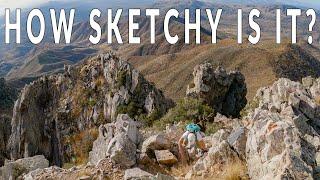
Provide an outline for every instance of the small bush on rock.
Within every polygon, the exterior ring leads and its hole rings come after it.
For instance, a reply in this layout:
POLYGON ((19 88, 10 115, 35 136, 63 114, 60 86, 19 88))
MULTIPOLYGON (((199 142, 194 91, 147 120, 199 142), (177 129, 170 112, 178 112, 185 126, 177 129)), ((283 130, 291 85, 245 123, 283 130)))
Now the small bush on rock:
POLYGON ((127 114, 130 116, 128 117, 137 118, 137 116, 142 115, 140 114, 144 114, 144 110, 140 108, 138 104, 136 102, 132 101, 127 104, 120 105, 117 109, 116 114, 127 114))
POLYGON ((205 104, 200 100, 195 99, 191 98, 184 98, 186 99, 179 100, 176 106, 170 110, 169 111, 163 118, 156 122, 155 126, 161 127, 165 127, 167 123, 168 124, 171 124, 181 122, 190 122, 194 120, 197 120, 210 121, 213 119, 214 115, 215 114, 213 109, 209 106, 205 104))

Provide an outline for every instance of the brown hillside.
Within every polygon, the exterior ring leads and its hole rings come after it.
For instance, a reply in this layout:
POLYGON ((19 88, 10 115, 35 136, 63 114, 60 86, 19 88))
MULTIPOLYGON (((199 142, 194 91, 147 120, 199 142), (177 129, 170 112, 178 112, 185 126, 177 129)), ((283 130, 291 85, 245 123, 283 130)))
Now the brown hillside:
POLYGON ((209 62, 216 66, 220 65, 225 67, 230 70, 239 69, 245 75, 248 88, 248 98, 251 99, 258 88, 272 84, 278 77, 286 77, 292 79, 299 79, 303 76, 311 75, 312 76, 319 76, 320 68, 316 59, 311 55, 299 46, 293 46, 288 43, 277 45, 270 41, 257 45, 238 45, 231 40, 223 40, 217 45, 204 45, 195 47, 190 50, 178 53, 159 56, 143 56, 145 57, 136 56, 132 57, 128 60, 143 73, 148 80, 155 82, 158 87, 162 89, 171 98, 176 100, 184 96, 187 86, 192 78, 193 67, 200 63, 209 62))

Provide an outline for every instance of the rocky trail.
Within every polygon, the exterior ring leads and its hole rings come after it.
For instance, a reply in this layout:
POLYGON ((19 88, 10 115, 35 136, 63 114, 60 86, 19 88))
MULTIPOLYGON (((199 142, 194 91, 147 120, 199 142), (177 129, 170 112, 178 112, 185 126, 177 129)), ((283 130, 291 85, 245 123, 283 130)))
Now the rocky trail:
POLYGON ((0 179, 69 179, 124 179, 128 180, 143 179, 157 180, 178 179, 320 179, 320 79, 308 77, 302 79, 302 83, 283 78, 276 81, 273 85, 259 89, 253 101, 247 102, 246 98, 247 90, 244 77, 239 71, 226 72, 221 66, 215 69, 208 63, 197 65, 193 73, 194 81, 187 87, 186 98, 199 100, 212 109, 211 114, 204 119, 208 125, 205 140, 208 151, 188 164, 182 164, 178 146, 178 141, 184 130, 186 122, 175 121, 171 124, 166 124, 166 129, 160 129, 154 122, 160 123, 165 118, 172 117, 173 109, 178 107, 158 89, 129 64, 110 52, 88 60, 78 66, 66 66, 64 73, 40 78, 24 88, 15 104, 9 137, 5 127, 0 126, 0 158, 6 159, 4 164, 1 160, 0 179), (211 123, 219 124, 218 129, 211 133, 208 130, 211 123), (154 124, 149 128, 147 124, 154 124))

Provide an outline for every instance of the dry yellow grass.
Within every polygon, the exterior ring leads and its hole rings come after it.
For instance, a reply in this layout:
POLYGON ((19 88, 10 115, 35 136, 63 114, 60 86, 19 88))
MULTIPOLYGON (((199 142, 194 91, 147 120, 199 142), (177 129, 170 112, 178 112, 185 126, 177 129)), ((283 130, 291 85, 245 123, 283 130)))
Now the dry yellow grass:
MULTIPOLYGON (((211 166, 211 171, 205 177, 199 176, 195 176, 190 179, 196 180, 200 179, 207 180, 248 180, 249 178, 247 173, 247 169, 246 164, 240 161, 234 161, 236 162, 231 162, 225 165, 223 165, 217 164, 212 167, 211 166)), ((171 168, 171 169, 168 173, 176 177, 183 177, 189 172, 192 167, 192 165, 181 165, 181 164, 171 168)))
POLYGON ((224 174, 223 174, 221 179, 228 180, 242 180, 249 179, 247 175, 247 170, 246 165, 242 162, 236 162, 231 164, 230 164, 226 166, 224 174))
POLYGON ((75 165, 85 164, 88 160, 89 152, 92 148, 93 142, 98 136, 98 130, 94 128, 90 129, 87 129, 73 135, 64 137, 64 143, 69 145, 71 148, 72 153, 71 156, 76 159, 74 159, 69 162, 65 165, 68 167, 75 165))

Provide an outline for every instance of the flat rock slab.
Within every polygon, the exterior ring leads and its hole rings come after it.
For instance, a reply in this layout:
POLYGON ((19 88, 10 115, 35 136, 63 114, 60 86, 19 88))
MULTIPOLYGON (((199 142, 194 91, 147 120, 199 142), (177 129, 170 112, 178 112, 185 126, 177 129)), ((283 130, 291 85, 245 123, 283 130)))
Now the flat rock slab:
POLYGON ((144 179, 148 179, 152 177, 153 175, 145 171, 144 171, 139 168, 131 168, 133 169, 128 169, 125 171, 124 180, 131 180, 144 179))
POLYGON ((168 165, 172 165, 178 162, 178 161, 175 155, 174 155, 168 150, 154 150, 157 161, 161 164, 168 165))

